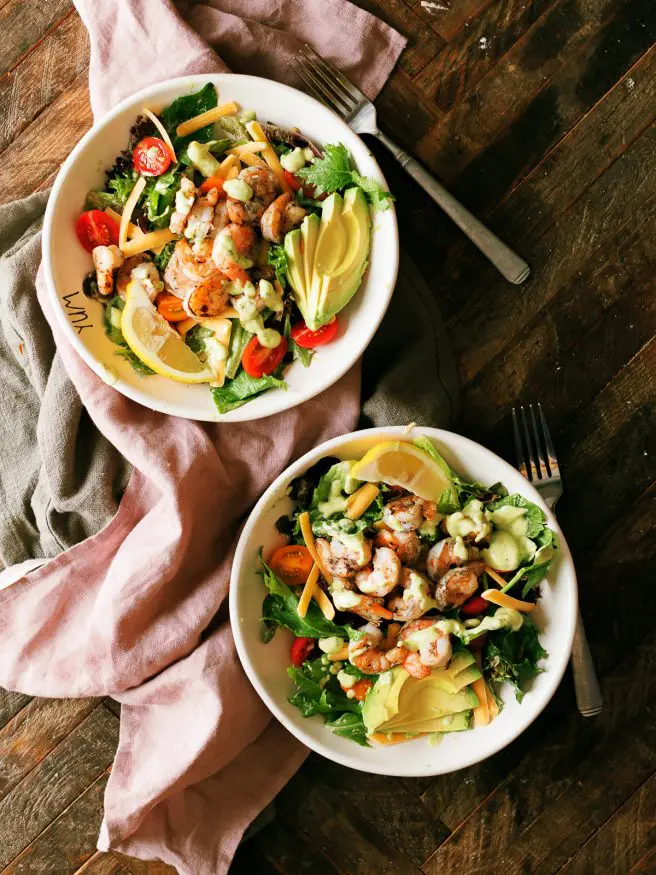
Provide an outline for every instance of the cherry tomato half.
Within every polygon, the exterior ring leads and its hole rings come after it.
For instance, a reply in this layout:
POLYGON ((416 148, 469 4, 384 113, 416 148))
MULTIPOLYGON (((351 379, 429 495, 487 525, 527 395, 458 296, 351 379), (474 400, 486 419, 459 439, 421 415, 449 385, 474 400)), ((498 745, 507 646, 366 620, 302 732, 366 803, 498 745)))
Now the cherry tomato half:
POLYGON ((291 660, 294 667, 300 667, 310 654, 314 648, 316 643, 314 638, 306 637, 297 637, 294 641, 291 648, 291 660))
POLYGON ((156 299, 156 306, 159 313, 169 322, 181 322, 189 317, 183 307, 182 300, 175 295, 167 292, 160 292, 156 299))
POLYGON ((285 583, 290 586, 302 585, 306 582, 313 565, 313 559, 308 549, 302 545, 289 545, 278 548, 271 557, 269 564, 273 572, 285 583))
POLYGON ((146 137, 137 144, 133 151, 133 164, 138 173, 148 176, 159 176, 166 172, 171 163, 172 159, 170 149, 164 141, 156 137, 146 137))
POLYGON ((467 617, 474 617, 486 612, 491 603, 479 596, 474 596, 464 603, 460 608, 462 614, 467 617))
POLYGON ((76 233, 80 243, 88 252, 92 252, 94 247, 101 245, 117 244, 119 237, 119 226, 113 219, 101 210, 91 210, 81 214, 76 223, 76 233))
POLYGON ((303 181, 291 171, 283 170, 284 178, 287 183, 294 191, 298 191, 303 185, 303 181))
POLYGON ((260 378, 263 376, 272 374, 279 366, 287 350, 287 342, 284 336, 276 348, 272 349, 262 346, 259 342, 258 338, 254 336, 247 345, 242 356, 242 365, 246 373, 253 378, 260 378))
POLYGON ((338 330, 338 321, 336 316, 333 321, 321 327, 315 331, 310 330, 302 321, 293 326, 291 333, 292 339, 302 348, 309 349, 317 347, 328 343, 332 341, 336 335, 338 330))

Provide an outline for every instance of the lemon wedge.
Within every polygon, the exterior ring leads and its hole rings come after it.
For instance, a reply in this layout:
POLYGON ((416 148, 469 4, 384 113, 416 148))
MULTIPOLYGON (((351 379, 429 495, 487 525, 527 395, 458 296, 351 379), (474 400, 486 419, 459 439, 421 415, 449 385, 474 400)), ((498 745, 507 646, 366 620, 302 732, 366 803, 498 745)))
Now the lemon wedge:
POLYGON ((192 384, 209 382, 215 378, 215 373, 197 357, 180 336, 158 312, 150 300, 142 283, 131 281, 126 288, 126 303, 121 316, 121 331, 129 347, 140 360, 158 374, 179 382, 192 384))
POLYGON ((422 450, 407 442, 395 441, 388 441, 376 445, 358 462, 352 468, 351 475, 354 479, 370 482, 382 482, 392 486, 399 486, 426 500, 438 501, 444 492, 452 489, 452 483, 441 465, 422 450))

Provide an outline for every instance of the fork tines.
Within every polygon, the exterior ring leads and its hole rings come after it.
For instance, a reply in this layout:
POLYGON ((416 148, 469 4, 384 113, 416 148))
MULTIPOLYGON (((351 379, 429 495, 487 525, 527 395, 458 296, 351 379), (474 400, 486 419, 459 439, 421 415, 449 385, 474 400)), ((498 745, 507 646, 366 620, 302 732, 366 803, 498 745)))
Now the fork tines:
POLYGON ((319 100, 327 104, 339 114, 345 116, 352 112, 360 101, 366 100, 365 95, 335 68, 315 53, 310 46, 304 45, 300 54, 291 60, 293 69, 312 95, 319 100))
POLYGON ((513 433, 517 458, 517 467, 524 476, 531 481, 559 478, 560 474, 554 447, 542 409, 541 404, 528 404, 528 415, 524 405, 512 409, 513 433))

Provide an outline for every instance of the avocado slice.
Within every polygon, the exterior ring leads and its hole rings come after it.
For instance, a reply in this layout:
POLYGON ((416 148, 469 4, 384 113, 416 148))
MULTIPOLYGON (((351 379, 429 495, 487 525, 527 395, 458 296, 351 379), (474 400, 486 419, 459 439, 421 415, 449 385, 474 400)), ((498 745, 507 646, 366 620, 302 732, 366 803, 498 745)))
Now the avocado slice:
POLYGON ((475 663, 475 659, 472 653, 468 650, 461 650, 454 654, 448 666, 445 670, 448 674, 454 677, 461 671, 475 663))
POLYGON ((482 677, 482 674, 476 665, 472 665, 459 672, 453 679, 454 691, 458 692, 464 688, 472 684, 477 680, 482 677))
POLYGON ((362 712, 363 720, 368 734, 373 733, 380 724, 394 717, 398 710, 399 695, 402 688, 410 676, 407 671, 400 666, 396 667, 380 675, 374 686, 369 692, 364 702, 362 712))
POLYGON ((472 709, 478 705, 478 698, 471 688, 467 687, 456 693, 447 692, 441 686, 439 672, 436 685, 434 673, 421 681, 410 677, 401 688, 396 716, 379 726, 379 731, 399 731, 398 727, 412 723, 421 722, 472 709))
MULTIPOLYGON (((453 714, 450 714, 440 717, 431 718, 427 720, 408 723, 395 727, 394 732, 414 734, 422 733, 439 732, 464 731, 469 729, 471 725, 471 709, 453 714)), ((381 728, 381 731, 386 731, 381 728)))
POLYGON ((303 240, 300 228, 287 233, 284 239, 284 249, 287 256, 287 276, 294 292, 296 302, 304 316, 307 305, 307 288, 305 280, 303 240))
POLYGON ((301 226, 301 232, 303 240, 303 257, 304 275, 310 283, 312 277, 315 255, 321 222, 317 214, 311 213, 305 217, 301 226))
MULTIPOLYGON (((354 187, 345 192, 341 220, 346 236, 347 246, 339 264, 334 269, 325 272, 316 303, 316 321, 320 324, 324 324, 345 307, 359 288, 363 274, 366 268, 370 245, 370 225, 369 208, 364 194, 360 188, 354 187)), ((316 264, 312 282, 317 282, 316 264)))

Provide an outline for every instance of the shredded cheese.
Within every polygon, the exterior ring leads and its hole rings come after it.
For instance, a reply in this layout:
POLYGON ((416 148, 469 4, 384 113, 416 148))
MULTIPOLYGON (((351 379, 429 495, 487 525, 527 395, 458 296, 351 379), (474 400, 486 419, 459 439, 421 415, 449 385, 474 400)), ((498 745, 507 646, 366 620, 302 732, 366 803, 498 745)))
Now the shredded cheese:
POLYGON ((183 338, 189 330, 199 323, 197 319, 190 317, 177 323, 176 323, 175 327, 183 338))
POLYGON ((260 141, 254 140, 238 145, 227 150, 226 154, 232 154, 240 157, 245 154, 263 151, 267 147, 268 143, 265 141, 260 141))
POLYGON ((233 166, 227 171, 225 178, 226 181, 237 178, 239 174, 239 166, 233 166))
POLYGON ((136 238, 119 246, 124 256, 128 257, 150 250, 155 250, 174 240, 178 239, 177 235, 165 228, 151 232, 139 238, 136 238))
POLYGON ((238 156, 241 163, 247 166, 267 167, 266 162, 260 157, 252 153, 242 153, 238 156))
POLYGON ((315 543, 310 520, 309 513, 306 511, 299 515, 299 521, 301 532, 307 548, 311 556, 322 575, 329 585, 332 581, 332 576, 328 573, 319 556, 315 543))
POLYGON ((310 572, 303 589, 297 608, 298 615, 303 618, 305 617, 311 600, 314 594, 319 575, 319 568, 315 562, 310 572))
POLYGON ((182 137, 189 135, 202 128, 217 121, 223 116, 234 114, 239 108, 235 102, 231 101, 230 102, 220 105, 180 124, 176 129, 176 136, 182 137))
POLYGON ((494 604, 504 607, 527 613, 533 611, 537 605, 524 601, 522 601, 496 590, 491 589, 483 592, 482 597, 486 600, 494 604))
POLYGON ((262 151, 262 156, 278 180, 284 192, 289 194, 293 193, 285 178, 283 169, 275 151, 269 142, 259 122, 255 121, 246 122, 246 128, 255 141, 264 141, 267 145, 262 151))
POLYGON ((209 385, 212 387, 222 387, 225 381, 226 367, 226 361, 222 361, 217 364, 216 369, 215 375, 209 385))
POLYGON ((332 622, 335 616, 335 610, 331 601, 321 588, 321 587, 317 585, 313 594, 314 597, 325 618, 332 622))
POLYGON ((237 167, 239 164, 239 159, 234 155, 228 155, 220 164, 218 170, 216 174, 221 176, 225 179, 227 178, 227 174, 233 167, 237 167))
POLYGON ((128 238, 128 227, 131 223, 130 220, 135 207, 146 185, 146 179, 141 175, 136 182, 128 197, 121 216, 119 232, 119 248, 125 253, 124 248, 128 238))
POLYGON ((380 490, 374 483, 366 483, 353 493, 347 500, 347 510, 345 515, 348 519, 355 520, 359 519, 376 498, 380 490))
MULTIPOLYGON (((136 225, 130 222, 128 225, 128 236, 131 238, 144 236, 144 232, 136 225)), ((107 207, 104 211, 107 215, 116 221, 120 226, 121 215, 111 208, 107 207)))
POLYGON ((493 580, 502 588, 506 586, 508 582, 500 575, 494 570, 486 566, 485 571, 491 578, 493 580))
POLYGON ((163 141, 164 141, 169 148, 173 162, 177 162, 176 154, 171 140, 166 130, 161 122, 153 112, 147 108, 143 108, 144 113, 153 123, 159 132, 163 141))

